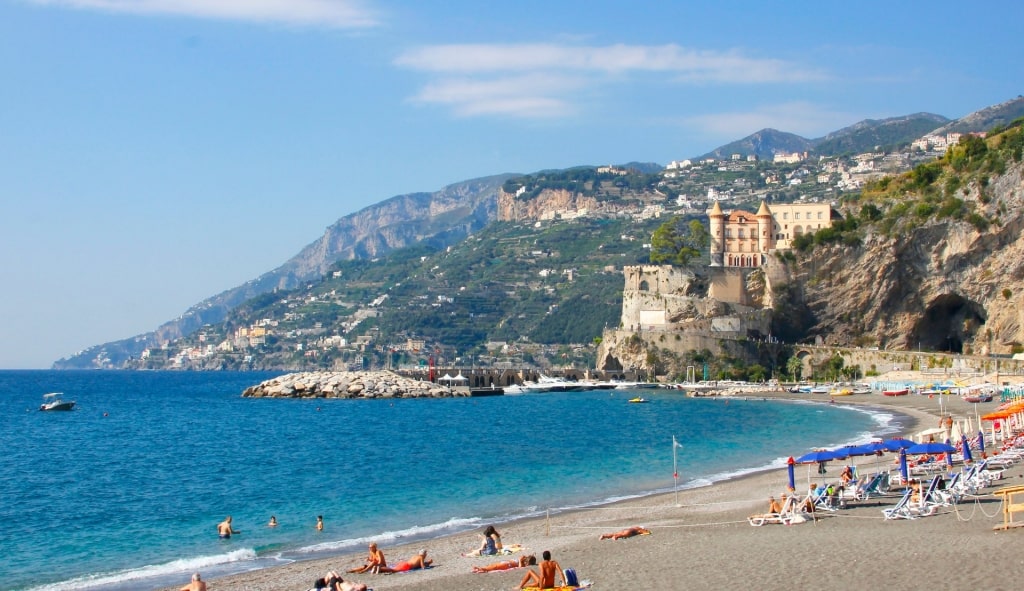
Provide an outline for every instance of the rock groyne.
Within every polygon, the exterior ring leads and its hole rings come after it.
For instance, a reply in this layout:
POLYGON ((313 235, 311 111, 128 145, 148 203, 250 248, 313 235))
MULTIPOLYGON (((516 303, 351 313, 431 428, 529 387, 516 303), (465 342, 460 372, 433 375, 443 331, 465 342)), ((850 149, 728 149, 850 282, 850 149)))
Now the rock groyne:
POLYGON ((286 374, 247 388, 243 393, 242 397, 303 398, 430 398, 462 396, 469 396, 468 389, 450 387, 429 382, 410 379, 388 371, 318 371, 286 374))

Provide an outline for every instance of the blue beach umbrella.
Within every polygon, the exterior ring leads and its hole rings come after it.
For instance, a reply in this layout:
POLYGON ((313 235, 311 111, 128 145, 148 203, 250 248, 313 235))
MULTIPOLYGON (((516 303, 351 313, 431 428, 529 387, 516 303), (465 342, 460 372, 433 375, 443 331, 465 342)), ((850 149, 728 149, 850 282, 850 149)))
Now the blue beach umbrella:
POLYGON ((905 439, 894 438, 883 442, 886 450, 891 451, 898 451, 915 445, 913 441, 905 439))
POLYGON ((979 449, 980 453, 984 456, 985 452, 984 435, 980 429, 978 433, 979 449))
POLYGON ((973 460, 972 454, 970 448, 970 444, 965 434, 962 437, 962 451, 963 459, 965 463, 972 462, 973 460))
POLYGON ((787 463, 787 470, 788 484, 789 490, 795 491, 795 461, 793 457, 789 457, 787 463))
POLYGON ((907 453, 906 449, 899 449, 899 468, 903 483, 909 481, 909 471, 907 463, 906 453, 907 453))
POLYGON ((836 451, 832 450, 816 450, 801 456, 795 460, 795 463, 803 464, 810 463, 818 463, 838 459, 845 458, 845 455, 838 455, 836 451))
MULTIPOLYGON (((946 453, 945 455, 946 463, 948 467, 952 468, 953 464, 952 453, 946 453)), ((966 439, 964 436, 963 446, 966 450, 969 446, 966 441, 966 439)), ((947 439, 945 444, 950 445, 951 441, 949 439, 947 439)), ((969 450, 965 453, 969 454, 969 450)), ((965 454, 965 458, 967 457, 965 454)))
POLYGON ((956 451, 955 447, 947 443, 935 442, 926 442, 916 444, 906 449, 906 453, 913 454, 930 454, 951 453, 956 451))

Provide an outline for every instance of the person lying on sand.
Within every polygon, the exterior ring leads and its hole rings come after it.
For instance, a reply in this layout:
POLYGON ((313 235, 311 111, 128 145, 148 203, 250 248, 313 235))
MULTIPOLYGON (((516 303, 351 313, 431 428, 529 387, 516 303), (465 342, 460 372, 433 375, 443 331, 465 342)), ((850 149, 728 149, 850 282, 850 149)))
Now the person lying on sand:
POLYGON ((525 555, 517 559, 511 559, 483 566, 473 566, 472 572, 477 573, 481 573, 505 570, 528 566, 536 565, 536 557, 533 555, 525 555))
POLYGON ((411 570, 424 569, 432 565, 433 561, 426 558, 427 551, 424 549, 406 561, 400 562, 390 568, 385 566, 380 567, 377 572, 382 573, 386 573, 403 572, 411 570))
POLYGON ((367 586, 363 583, 357 583, 349 581, 344 581, 338 573, 332 570, 328 572, 326 576, 315 581, 314 589, 319 590, 325 589, 329 591, 367 591, 367 586))
POLYGON ((610 539, 615 540, 632 537, 634 536, 651 534, 651 531, 645 528, 639 526, 635 526, 616 532, 603 534, 598 538, 601 540, 610 539))
POLYGON ((348 570, 347 573, 353 573, 380 572, 380 568, 387 568, 386 560, 382 551, 378 549, 377 545, 371 542, 368 547, 369 551, 366 563, 359 567, 348 570))

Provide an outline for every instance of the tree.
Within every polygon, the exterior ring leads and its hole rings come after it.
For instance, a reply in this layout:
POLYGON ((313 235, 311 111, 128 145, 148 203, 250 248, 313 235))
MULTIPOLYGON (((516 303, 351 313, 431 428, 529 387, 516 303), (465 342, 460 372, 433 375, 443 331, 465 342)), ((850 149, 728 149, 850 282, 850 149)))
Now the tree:
POLYGON ((650 259, 652 263, 665 263, 682 266, 686 265, 693 259, 699 257, 710 241, 708 231, 701 221, 694 219, 684 226, 682 218, 676 216, 657 228, 652 236, 650 259))
POLYGON ((786 365, 787 371, 795 380, 799 381, 801 377, 803 363, 799 357, 794 355, 795 356, 790 357, 786 365))

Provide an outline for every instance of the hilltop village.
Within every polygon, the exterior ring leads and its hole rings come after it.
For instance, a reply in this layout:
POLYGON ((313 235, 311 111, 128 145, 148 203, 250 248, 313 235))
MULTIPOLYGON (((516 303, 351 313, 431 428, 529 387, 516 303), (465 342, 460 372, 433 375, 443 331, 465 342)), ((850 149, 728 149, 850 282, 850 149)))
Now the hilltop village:
MULTIPOLYGON (((682 319, 699 317, 720 332, 724 322, 738 335, 769 335, 769 315, 764 313, 765 304, 746 290, 744 274, 719 273, 708 293, 720 309, 694 313, 694 299, 686 300, 683 313, 668 306, 644 307, 628 294, 637 293, 636 274, 648 272, 628 261, 645 262, 653 229, 672 216, 688 216, 708 224, 712 238, 708 266, 722 270, 759 268, 768 253, 787 249, 794 237, 830 226, 835 212, 833 206, 841 196, 885 175, 901 173, 940 156, 959 134, 920 138, 910 149, 896 153, 874 152, 845 157, 816 158, 804 153, 779 154, 770 162, 734 154, 725 160, 673 161, 657 172, 610 166, 569 172, 556 179, 549 173, 511 179, 497 198, 498 220, 526 232, 503 241, 529 244, 528 232, 546 231, 572 234, 574 225, 613 223, 621 230, 589 254, 600 259, 599 271, 607 284, 618 274, 617 296, 623 298, 600 328, 571 342, 540 342, 510 331, 505 338, 484 338, 474 345, 427 337, 414 328, 387 332, 381 322, 388 309, 421 307, 436 312, 469 300, 466 286, 402 299, 393 285, 366 283, 358 301, 337 289, 324 291, 317 285, 262 298, 275 300, 260 317, 235 316, 234 322, 208 325, 193 335, 147 348, 126 367, 172 369, 356 369, 420 367, 425 365, 558 368, 595 366, 612 344, 644 326, 679 327, 682 319), (602 338, 610 343, 599 351, 602 338)), ((550 250, 523 246, 509 256, 534 275, 516 282, 519 288, 557 293, 569 284, 581 283, 588 270, 550 250)), ((496 312, 469 309, 469 322, 486 325, 496 312)), ((434 283, 448 284, 451 271, 439 271, 441 261, 424 271, 434 274, 434 283)), ((454 259, 461 249, 475 249, 474 239, 448 248, 439 256, 454 259)), ((352 274, 343 269, 332 271, 324 281, 344 282, 352 274)), ((558 314, 558 303, 536 311, 539 316, 558 314)), ((700 283, 699 279, 687 278, 669 291, 700 283)), ((419 262, 427 266, 439 255, 420 255, 419 262)))

